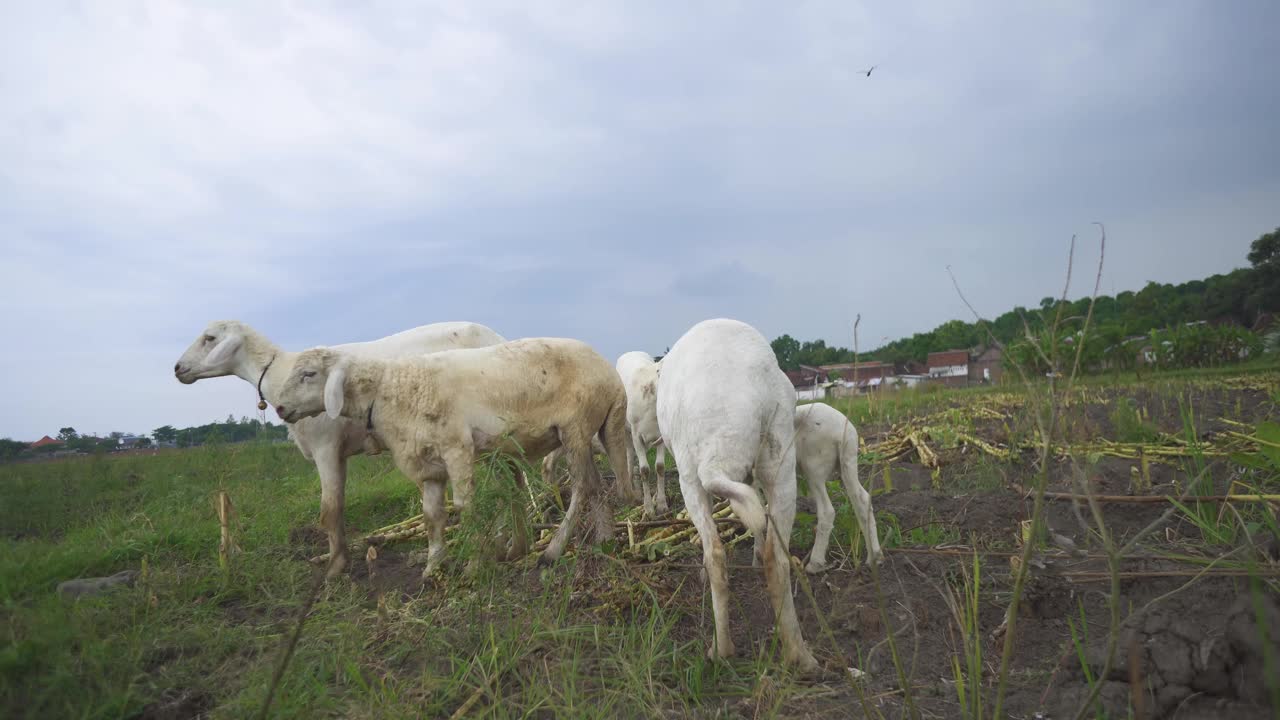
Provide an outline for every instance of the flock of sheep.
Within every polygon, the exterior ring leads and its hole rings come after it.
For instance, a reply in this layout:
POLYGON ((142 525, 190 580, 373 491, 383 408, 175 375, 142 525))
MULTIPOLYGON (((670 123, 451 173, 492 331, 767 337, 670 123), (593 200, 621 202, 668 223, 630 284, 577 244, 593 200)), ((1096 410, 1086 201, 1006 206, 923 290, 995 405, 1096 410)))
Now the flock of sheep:
POLYGON ((544 474, 563 456, 569 464, 570 503, 541 561, 560 558, 580 514, 588 514, 593 538, 612 536, 612 519, 600 498, 602 487, 592 453, 606 453, 623 497, 652 517, 668 511, 663 480, 665 450, 675 457, 685 507, 701 538, 716 628, 708 655, 726 657, 735 653, 728 627, 728 576, 725 552, 712 517, 713 496, 726 499, 754 537, 754 563, 763 565, 786 661, 808 670, 817 664, 801 635, 790 589, 789 539, 794 521, 798 464, 816 504, 817 532, 807 571, 822 571, 835 515, 825 484, 837 470, 866 539, 869 563, 882 559, 869 495, 857 480, 857 432, 841 412, 819 402, 797 408, 794 391, 763 335, 736 319, 712 319, 693 325, 658 363, 639 350, 623 354, 613 366, 583 341, 560 338, 531 338, 509 341, 483 325, 467 322, 436 323, 372 341, 288 352, 239 321, 211 322, 173 367, 182 383, 234 374, 256 386, 263 410, 271 402, 304 456, 315 463, 321 480, 321 523, 329 537, 330 577, 345 571, 350 562, 343 521, 347 457, 389 450, 398 468, 418 485, 429 533, 427 575, 434 571, 445 553, 445 483, 449 483, 455 507, 465 509, 473 495, 473 469, 478 453, 495 450, 543 459, 544 474), (646 449, 656 447, 656 472, 650 472, 646 449), (640 467, 641 492, 633 484, 633 469, 640 467))

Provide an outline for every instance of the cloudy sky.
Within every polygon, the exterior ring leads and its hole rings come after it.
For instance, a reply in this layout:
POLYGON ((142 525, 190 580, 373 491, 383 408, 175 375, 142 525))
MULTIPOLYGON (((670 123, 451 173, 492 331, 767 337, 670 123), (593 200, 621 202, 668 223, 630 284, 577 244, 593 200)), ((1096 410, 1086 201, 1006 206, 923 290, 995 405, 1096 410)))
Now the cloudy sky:
POLYGON ((1080 232, 1085 257, 1097 247, 1089 222, 1103 219, 1109 231, 1105 292, 1197 278, 1243 265, 1249 241, 1280 224, 1280 85, 1273 76, 1280 6, 1272 0, 1146 3, 832 2, 446 2, 127 2, 50 2, 7 4, 0 27, 0 225, 1 435, 30 440, 69 424, 83 432, 140 431, 256 413, 254 389, 234 377, 181 386, 172 376, 173 362, 211 319, 242 319, 288 348, 370 339, 428 322, 473 319, 511 338, 542 335, 581 337, 611 359, 632 348, 660 353, 699 319, 724 315, 750 322, 771 338, 783 333, 846 345, 857 312, 864 348, 966 315, 945 274, 951 264, 977 308, 992 315, 1058 291, 1070 235, 1080 232))

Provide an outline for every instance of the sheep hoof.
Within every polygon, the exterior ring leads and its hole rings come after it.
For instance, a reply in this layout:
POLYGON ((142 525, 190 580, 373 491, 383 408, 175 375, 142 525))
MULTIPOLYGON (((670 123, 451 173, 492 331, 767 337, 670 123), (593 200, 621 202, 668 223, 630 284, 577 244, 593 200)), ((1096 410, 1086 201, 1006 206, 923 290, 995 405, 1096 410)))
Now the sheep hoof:
POLYGON ((543 568, 548 567, 555 563, 559 558, 559 556, 551 557, 545 552, 538 555, 536 563, 536 568, 543 568))
POLYGON ((798 673, 804 675, 809 675, 816 674, 820 669, 818 662, 807 647, 801 647, 799 650, 789 654, 788 660, 795 668, 798 673))
POLYGON ((331 580, 345 573, 349 564, 348 553, 342 553, 333 558, 329 564, 326 573, 326 579, 331 580))
POLYGON ((811 560, 805 567, 806 572, 810 574, 818 574, 826 571, 829 567, 826 562, 819 562, 815 560, 811 560))
POLYGON ((720 658, 728 658, 736 655, 736 648, 733 642, 730 640, 718 646, 716 642, 712 642, 708 649, 707 654, 708 659, 714 660, 720 658))

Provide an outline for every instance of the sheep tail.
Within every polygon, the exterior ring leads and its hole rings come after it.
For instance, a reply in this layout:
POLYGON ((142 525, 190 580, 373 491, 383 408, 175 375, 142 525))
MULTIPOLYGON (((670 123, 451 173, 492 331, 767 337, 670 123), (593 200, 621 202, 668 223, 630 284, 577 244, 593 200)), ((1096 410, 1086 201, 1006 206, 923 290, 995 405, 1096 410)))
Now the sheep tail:
POLYGON ((714 469, 709 472, 699 473, 704 488, 714 495, 728 499, 734 512, 738 517, 756 537, 763 539, 766 535, 766 518, 763 504, 754 488, 748 484, 731 480, 722 470, 714 469))

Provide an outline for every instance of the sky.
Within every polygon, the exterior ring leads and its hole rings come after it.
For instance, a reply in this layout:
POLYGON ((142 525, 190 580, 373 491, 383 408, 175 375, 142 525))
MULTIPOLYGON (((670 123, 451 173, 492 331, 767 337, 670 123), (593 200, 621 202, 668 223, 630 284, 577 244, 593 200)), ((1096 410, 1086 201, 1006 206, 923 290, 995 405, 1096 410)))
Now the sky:
POLYGON ((253 386, 233 377, 178 384, 172 364, 212 319, 240 319, 288 349, 371 339, 429 322, 470 319, 509 337, 556 336, 582 338, 609 359, 636 348, 659 354, 700 319, 733 316, 763 332, 848 346, 856 314, 863 349, 967 315, 946 274, 949 265, 978 311, 991 316, 1060 292, 1071 235, 1080 237, 1073 298, 1088 294, 1098 243, 1094 221, 1105 221, 1108 237, 1103 292, 1137 290, 1150 281, 1178 283, 1244 266, 1249 242, 1280 224, 1280 85, 1272 75, 1280 5, 1271 0, 1141 3, 1065 0, 1061 2, 566 2, 48 2, 7 5, 0 28, 0 334, 0 437, 33 440, 69 425, 83 433, 140 432, 257 414, 253 386))

